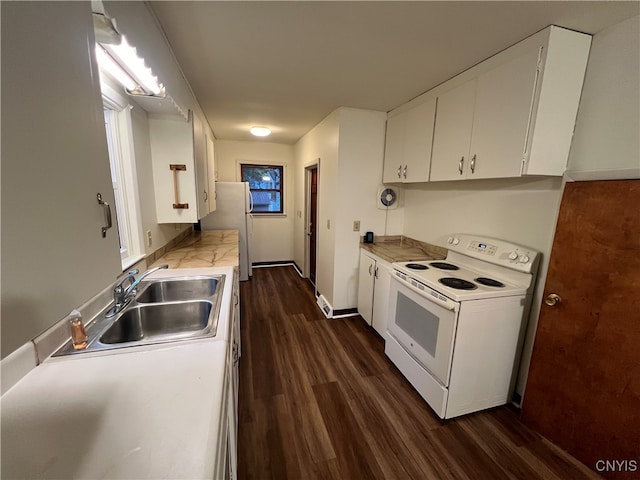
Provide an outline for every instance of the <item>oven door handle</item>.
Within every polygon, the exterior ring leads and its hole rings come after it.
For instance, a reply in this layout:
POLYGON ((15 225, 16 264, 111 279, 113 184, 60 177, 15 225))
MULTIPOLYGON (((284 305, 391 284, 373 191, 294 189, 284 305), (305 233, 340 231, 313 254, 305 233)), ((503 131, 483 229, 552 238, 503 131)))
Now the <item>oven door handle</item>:
POLYGON ((392 277, 401 285, 420 295, 421 297, 443 307, 448 310, 457 312, 459 309, 459 303, 452 300, 439 293, 433 289, 425 285, 423 290, 402 279, 396 270, 395 273, 392 277))

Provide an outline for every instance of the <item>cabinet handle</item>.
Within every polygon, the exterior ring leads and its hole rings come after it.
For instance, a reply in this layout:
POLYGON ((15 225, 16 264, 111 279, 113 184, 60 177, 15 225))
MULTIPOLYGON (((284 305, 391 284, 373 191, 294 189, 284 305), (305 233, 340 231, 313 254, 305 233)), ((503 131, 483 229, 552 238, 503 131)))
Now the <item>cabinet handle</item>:
POLYGON ((370 277, 372 274, 372 269, 373 265, 371 264, 370 263, 368 270, 370 277))
POLYGON ((101 228, 102 237, 105 238, 107 233, 107 229, 112 228, 112 218, 110 206, 107 202, 103 200, 101 194, 97 192, 97 200, 99 204, 103 206, 104 210, 105 218, 106 225, 101 228))
POLYGON ((464 174, 463 173, 464 157, 465 156, 462 156, 459 162, 458 169, 460 175, 464 174))
POLYGON ((405 165, 403 171, 403 175, 405 180, 407 177, 407 165, 405 165))
POLYGON ((208 193, 205 189, 204 191, 204 201, 207 202, 208 200, 208 193))
POLYGON ((173 174, 174 199, 173 208, 176 209, 189 209, 189 203, 179 203, 179 193, 177 171, 186 171, 187 169, 185 164, 170 164, 169 167, 173 174))
POLYGON ((473 173, 475 172, 476 160, 476 156, 475 153, 471 160, 470 165, 471 172, 473 173))
POLYGON ((378 268, 376 265, 374 272, 374 276, 377 280, 378 276, 378 268))
POLYGON ((399 179, 401 178, 402 166, 401 164, 398 168, 397 173, 397 175, 399 179))

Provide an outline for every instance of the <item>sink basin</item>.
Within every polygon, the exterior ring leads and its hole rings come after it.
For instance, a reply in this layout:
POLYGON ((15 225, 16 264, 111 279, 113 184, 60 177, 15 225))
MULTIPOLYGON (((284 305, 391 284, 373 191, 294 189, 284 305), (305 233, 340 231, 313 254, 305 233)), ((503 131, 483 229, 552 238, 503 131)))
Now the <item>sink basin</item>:
POLYGON ((87 326, 88 343, 87 348, 75 351, 70 340, 52 356, 73 355, 98 351, 210 337, 216 335, 226 275, 203 275, 197 276, 160 278, 141 282, 138 295, 114 317, 106 314, 113 305, 108 307, 87 326))
POLYGON ((210 278, 202 278, 183 280, 162 280, 150 282, 146 288, 140 293, 136 299, 137 303, 146 303, 169 302, 202 299, 212 296, 216 291, 220 279, 208 277, 210 278))
POLYGON ((152 342, 169 338, 174 339, 196 336, 208 326, 213 304, 208 301, 192 301, 190 302, 172 303, 148 305, 139 305, 126 310, 102 335, 99 340, 102 344, 109 344, 146 341, 152 342))

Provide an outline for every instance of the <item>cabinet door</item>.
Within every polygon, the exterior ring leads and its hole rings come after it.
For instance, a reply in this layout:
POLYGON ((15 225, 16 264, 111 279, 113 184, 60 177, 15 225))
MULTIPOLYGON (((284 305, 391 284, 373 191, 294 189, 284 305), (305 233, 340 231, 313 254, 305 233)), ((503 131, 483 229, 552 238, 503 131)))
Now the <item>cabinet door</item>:
POLYGON ((2 40, 2 354, 6 356, 113 282, 121 269, 115 213, 100 89, 93 49, 94 39, 91 9, 89 2, 1 2, 2 40), (103 238, 101 230, 105 223, 105 212, 97 200, 97 192, 112 206, 113 226, 103 238))
POLYGON ((388 183, 401 182, 401 172, 404 165, 404 141, 407 116, 406 112, 403 112, 387 119, 386 132, 385 152, 383 176, 383 183, 388 183))
POLYGON ((197 216, 196 175, 194 161, 193 138, 193 128, 190 122, 185 122, 183 117, 175 116, 149 116, 149 126, 155 193, 157 219, 158 223, 194 223, 198 220, 197 216), (174 164, 185 165, 186 170, 176 171, 178 204, 188 204, 187 208, 173 208, 176 201, 176 189, 174 189, 174 172, 169 167, 174 164))
POLYGON ((376 262, 373 306, 372 325, 379 334, 383 336, 387 328, 389 299, 391 280, 391 267, 383 262, 376 262))
POLYGON ((428 182, 429 176, 436 109, 436 100, 432 99, 414 107, 407 112, 404 143, 404 164, 402 172, 402 182, 428 182))
POLYGON ((533 99, 536 86, 539 50, 536 48, 479 76, 477 82, 475 109, 470 153, 472 157, 469 164, 471 171, 470 178, 487 178, 516 177, 520 176, 529 127, 533 99))
POLYGON ((447 180, 456 180, 465 178, 469 163, 469 153, 473 123, 476 83, 474 79, 439 96, 435 124, 430 177, 430 181, 447 180))
POLYGON ((361 251, 360 258, 358 293, 358 312, 368 324, 372 324, 374 286, 374 271, 377 263, 370 257, 361 251))
POLYGON ((201 219, 209 213, 209 184, 207 167, 206 142, 202 123, 196 115, 193 115, 193 143, 194 159, 196 171, 196 188, 197 210, 197 218, 201 219))
POLYGON ((208 175, 208 190, 209 212, 215 211, 217 207, 216 188, 215 186, 216 176, 215 151, 214 144, 211 137, 205 134, 206 140, 207 173, 208 175))

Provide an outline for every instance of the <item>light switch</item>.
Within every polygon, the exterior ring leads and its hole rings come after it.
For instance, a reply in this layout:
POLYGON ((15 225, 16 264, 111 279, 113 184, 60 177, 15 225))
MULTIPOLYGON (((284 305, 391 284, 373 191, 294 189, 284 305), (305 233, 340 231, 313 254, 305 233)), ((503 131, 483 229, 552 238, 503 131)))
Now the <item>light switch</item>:
POLYGON ((327 224, 327 229, 330 229, 330 219, 327 219, 326 226, 327 224))
POLYGON ((353 223, 353 231, 355 232, 359 232, 360 230, 360 221, 358 220, 354 220, 353 223))

